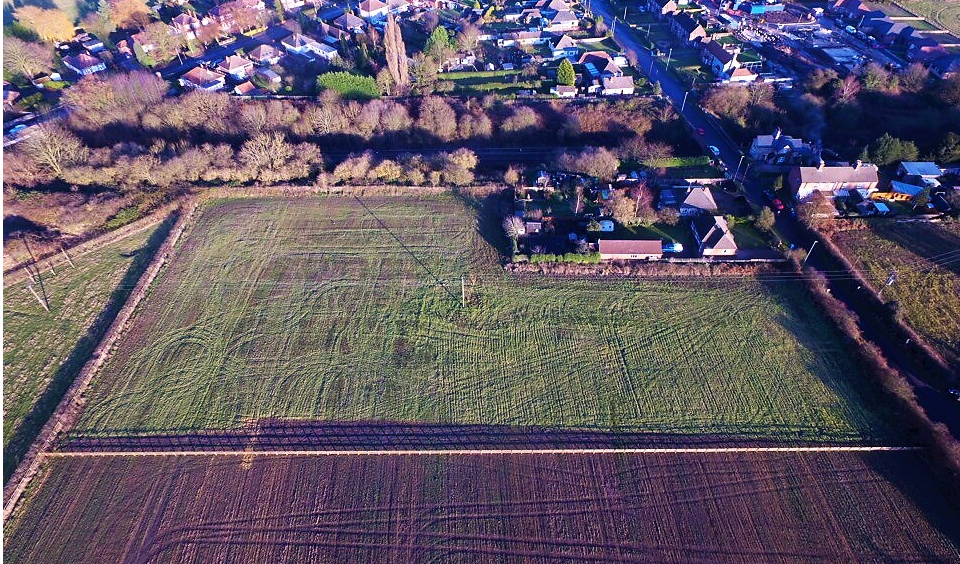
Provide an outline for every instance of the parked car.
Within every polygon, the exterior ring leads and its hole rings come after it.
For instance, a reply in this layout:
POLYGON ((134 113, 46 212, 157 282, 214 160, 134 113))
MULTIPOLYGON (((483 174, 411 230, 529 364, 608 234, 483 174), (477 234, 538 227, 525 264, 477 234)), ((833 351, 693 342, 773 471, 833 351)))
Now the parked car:
POLYGON ((712 145, 707 147, 708 151, 715 157, 719 157, 720 153, 720 151, 716 146, 712 146, 712 145))
POLYGON ((27 129, 27 126, 23 124, 19 124, 10 129, 8 133, 9 135, 14 137, 24 130, 27 129))

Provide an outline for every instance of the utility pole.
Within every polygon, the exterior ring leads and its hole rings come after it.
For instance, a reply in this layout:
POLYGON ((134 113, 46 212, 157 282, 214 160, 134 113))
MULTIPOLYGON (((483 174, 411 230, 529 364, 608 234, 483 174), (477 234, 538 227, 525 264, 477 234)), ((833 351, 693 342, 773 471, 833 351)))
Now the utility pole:
POLYGON ((669 50, 667 59, 666 64, 667 67, 669 68, 670 61, 672 56, 672 46, 669 50))
POLYGON ((805 265, 815 247, 819 240, 815 240, 808 251, 807 254, 801 264, 801 270, 805 265))
POLYGON ((745 157, 745 155, 741 155, 739 162, 738 160, 738 165, 736 169, 736 171, 733 177, 735 179, 737 179, 737 176, 739 173, 740 168, 745 157))
POLYGON ((462 307, 466 308, 466 301, 465 284, 465 280, 463 275, 461 275, 461 301, 462 307))
POLYGON ((684 110, 685 106, 685 105, 689 91, 686 91, 684 96, 680 110, 681 115, 684 110))
POLYGON ((885 288, 891 286, 897 279, 897 271, 892 271, 889 276, 884 286, 880 290, 877 297, 882 297, 883 292, 885 288))
POLYGON ((650 67, 648 71, 648 76, 652 78, 652 76, 653 66, 655 61, 652 57, 651 60, 650 67))
POLYGON ((45 300, 40 297, 34 289, 32 283, 27 285, 27 289, 37 300, 44 309, 45 311, 50 312, 49 307, 45 300))

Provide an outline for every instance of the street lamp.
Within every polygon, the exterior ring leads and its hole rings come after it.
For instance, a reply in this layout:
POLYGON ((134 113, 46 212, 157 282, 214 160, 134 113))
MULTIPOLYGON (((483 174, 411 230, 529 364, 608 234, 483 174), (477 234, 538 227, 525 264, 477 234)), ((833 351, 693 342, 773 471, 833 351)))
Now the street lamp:
POLYGON ((681 115, 682 114, 684 110, 687 97, 689 93, 689 91, 686 91, 684 95, 684 96, 680 110, 681 115))
POLYGON ((651 58, 650 69, 649 67, 648 73, 648 77, 649 75, 652 79, 652 75, 653 67, 655 59, 651 58))
POLYGON ((670 60, 672 55, 672 46, 669 50, 667 59, 666 64, 666 65, 669 69, 670 60))
POLYGON ((748 165, 745 169, 743 177, 743 179, 746 179, 749 170, 752 165, 753 167, 753 163, 748 163, 748 165))
POLYGON ((738 160, 738 165, 736 169, 736 171, 734 175, 734 179, 736 179, 738 174, 744 158, 745 158, 745 155, 741 155, 739 162, 738 160))

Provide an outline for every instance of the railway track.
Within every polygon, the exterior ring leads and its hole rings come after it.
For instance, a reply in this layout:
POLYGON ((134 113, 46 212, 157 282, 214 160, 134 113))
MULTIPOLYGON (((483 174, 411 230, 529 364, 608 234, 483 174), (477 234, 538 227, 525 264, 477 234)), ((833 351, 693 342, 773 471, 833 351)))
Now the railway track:
POLYGON ((781 453, 826 452, 889 452, 918 451, 924 448, 915 446, 850 446, 743 447, 656 447, 634 448, 590 448, 568 449, 560 448, 538 449, 425 449, 405 450, 397 449, 375 450, 176 450, 150 451, 95 451, 73 452, 44 452, 39 456, 46 458, 90 457, 131 457, 208 456, 217 457, 288 456, 399 456, 488 455, 573 455, 616 454, 646 454, 781 453))

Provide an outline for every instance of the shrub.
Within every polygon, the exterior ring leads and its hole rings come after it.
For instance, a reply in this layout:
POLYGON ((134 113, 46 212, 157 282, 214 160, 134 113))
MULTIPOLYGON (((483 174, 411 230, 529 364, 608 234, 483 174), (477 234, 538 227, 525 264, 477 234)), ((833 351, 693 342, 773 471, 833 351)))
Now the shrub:
POLYGON ((114 230, 124 226, 133 222, 140 218, 140 211, 139 206, 133 205, 121 209, 110 219, 105 223, 105 227, 109 230, 114 230))
POLYGON ((317 80, 318 88, 322 90, 332 90, 338 92, 343 98, 350 99, 366 100, 380 97, 381 93, 378 85, 373 77, 358 75, 346 72, 340 71, 338 72, 331 72, 320 75, 317 80))

